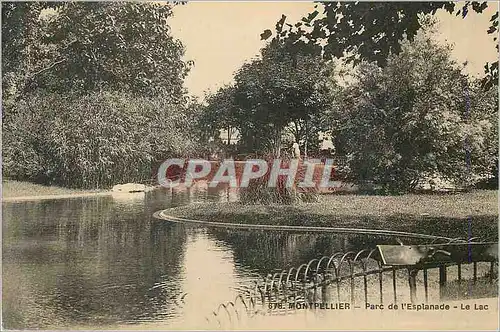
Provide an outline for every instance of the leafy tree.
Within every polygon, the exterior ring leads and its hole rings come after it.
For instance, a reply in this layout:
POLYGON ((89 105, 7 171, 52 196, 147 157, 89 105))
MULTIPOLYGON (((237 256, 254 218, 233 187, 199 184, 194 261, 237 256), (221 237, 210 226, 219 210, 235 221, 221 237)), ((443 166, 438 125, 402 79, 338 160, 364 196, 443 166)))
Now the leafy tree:
MULTIPOLYGON (((323 10, 321 14, 318 4, 315 10, 293 25, 285 22, 287 16, 283 15, 276 26, 274 39, 286 39, 289 44, 306 44, 329 59, 330 57, 344 58, 349 62, 356 64, 362 60, 375 61, 381 66, 385 65, 390 54, 398 54, 401 50, 401 41, 407 39, 411 41, 422 27, 420 17, 429 14, 434 15, 438 9, 443 9, 452 14, 461 15, 464 19, 471 10, 477 13, 482 13, 488 6, 487 2, 476 2, 466 1, 460 8, 456 2, 327 2, 321 3, 323 10)), ((491 64, 487 63, 485 67, 486 75, 482 83, 486 89, 498 83, 498 61, 491 64)), ((498 36, 498 11, 490 19, 491 25, 487 32, 496 41, 498 36)), ((261 39, 268 39, 274 34, 269 28, 261 34, 261 39)))
POLYGON ((462 74, 460 69, 451 58, 449 47, 436 45, 427 34, 418 34, 413 43, 403 42, 400 54, 389 56, 385 67, 381 68, 372 63, 363 63, 359 66, 355 82, 348 86, 342 97, 341 107, 336 112, 335 131, 337 148, 348 155, 349 177, 357 182, 372 181, 381 185, 388 191, 410 191, 425 177, 437 175, 463 186, 470 184, 476 176, 486 176, 494 164, 497 152, 496 139, 498 133, 497 124, 498 99, 495 89, 483 90, 479 83, 462 74))
POLYGON ((305 157, 313 155, 319 150, 321 142, 320 133, 324 133, 328 131, 327 112, 322 112, 319 114, 312 115, 306 113, 306 117, 292 120, 290 124, 285 128, 285 132, 291 133, 294 141, 298 143, 305 157))
POLYGON ((215 94, 207 95, 206 102, 206 106, 204 110, 204 118, 206 125, 204 129, 209 136, 214 137, 219 135, 219 130, 223 129, 227 130, 228 142, 237 129, 238 124, 236 120, 236 110, 237 106, 234 99, 235 95, 235 87, 231 85, 222 86, 215 94))
POLYGON ((193 122, 191 117, 168 104, 161 98, 132 97, 123 93, 109 92, 102 92, 89 95, 68 94, 64 95, 42 93, 29 95, 18 103, 8 122, 4 123, 3 140, 3 175, 16 179, 81 188, 105 188, 120 182, 145 181, 155 178, 156 169, 165 157, 190 154, 196 148, 196 138, 188 134, 193 122))
POLYGON ((253 61, 242 66, 236 73, 234 87, 221 89, 218 94, 209 99, 210 103, 208 109, 220 109, 219 113, 225 120, 224 124, 236 127, 240 134, 241 143, 246 152, 269 152, 279 157, 282 144, 281 137, 286 127, 292 122, 300 123, 304 130, 297 133, 302 138, 313 136, 317 126, 310 125, 313 118, 318 118, 328 110, 331 98, 330 87, 331 66, 326 66, 324 61, 320 58, 297 50, 286 49, 282 44, 275 42, 263 49, 261 58, 253 61))
POLYGON ((172 14, 172 5, 152 3, 111 2, 102 3, 68 2, 56 4, 43 3, 3 2, 2 10, 3 79, 8 91, 24 93, 40 89, 55 92, 80 91, 119 90, 142 95, 162 95, 176 102, 184 95, 182 84, 191 64, 182 60, 184 49, 182 43, 171 36, 168 21, 172 14))
POLYGON ((3 171, 5 176, 23 180, 85 188, 106 187, 120 182, 143 181, 155 176, 155 168, 165 157, 196 154, 196 137, 192 126, 198 122, 197 108, 186 97, 183 81, 192 63, 182 61, 184 46, 171 36, 168 21, 172 13, 172 4, 112 2, 103 3, 65 2, 52 3, 2 2, 3 136, 3 171))
POLYGON ((40 43, 43 34, 42 23, 39 18, 42 11, 48 9, 49 5, 48 3, 35 2, 31 3, 27 2, 2 2, 2 95, 3 103, 13 102, 20 94, 26 79, 30 72, 36 71, 36 63, 41 60, 39 54, 43 54, 45 51, 40 43))

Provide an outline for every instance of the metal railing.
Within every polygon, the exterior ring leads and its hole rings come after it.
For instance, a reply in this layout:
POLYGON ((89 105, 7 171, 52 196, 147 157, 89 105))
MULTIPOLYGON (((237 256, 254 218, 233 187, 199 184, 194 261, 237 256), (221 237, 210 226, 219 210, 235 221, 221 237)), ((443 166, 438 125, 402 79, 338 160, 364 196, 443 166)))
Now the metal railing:
MULTIPOLYGON (((255 282, 254 286, 239 295, 232 301, 221 304, 207 317, 207 321, 220 327, 229 323, 230 327, 234 327, 234 323, 258 314, 286 314, 298 309, 323 309, 328 306, 340 309, 360 308, 374 304, 427 302, 468 298, 492 297, 498 294, 497 284, 493 281, 497 279, 498 257, 474 257, 474 261, 469 260, 446 260, 441 262, 432 260, 436 252, 444 252, 444 250, 434 250, 429 261, 421 261, 417 264, 389 265, 385 264, 379 247, 355 252, 340 252, 314 259, 302 265, 268 275, 260 282, 255 282)), ((455 239, 439 242, 439 237, 426 245, 435 247, 460 244, 465 246, 483 244, 478 238, 467 240, 455 239)))

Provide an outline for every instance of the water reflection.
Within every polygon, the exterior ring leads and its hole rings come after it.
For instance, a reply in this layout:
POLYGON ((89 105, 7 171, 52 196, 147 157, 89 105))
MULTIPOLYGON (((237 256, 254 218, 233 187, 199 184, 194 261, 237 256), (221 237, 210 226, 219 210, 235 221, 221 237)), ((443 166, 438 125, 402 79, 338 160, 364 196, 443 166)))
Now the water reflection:
POLYGON ((93 197, 8 203, 3 203, 3 311, 5 328, 66 328, 84 326, 106 327, 110 325, 148 321, 170 321, 185 314, 183 306, 196 302, 210 306, 202 291, 212 280, 221 295, 211 302, 221 302, 227 299, 228 292, 223 290, 235 291, 239 282, 245 280, 243 270, 236 271, 230 250, 209 239, 205 230, 198 230, 175 224, 153 222, 151 215, 157 210, 193 201, 214 200, 225 200, 217 191, 195 190, 159 190, 148 193, 114 195, 107 197, 93 197), (189 293, 189 297, 181 298, 184 293, 189 293))
POLYGON ((183 320, 202 319, 220 303, 234 298, 237 292, 270 271, 299 265, 311 259, 337 251, 357 250, 394 240, 374 237, 325 234, 300 234, 200 228, 151 220, 154 211, 195 201, 216 201, 235 200, 238 195, 222 188, 194 188, 190 190, 158 190, 137 195, 120 195, 11 203, 3 203, 3 309, 4 327, 11 329, 25 329, 42 328, 65 329, 85 327, 110 328, 125 324, 141 324, 147 322, 160 322, 166 327, 183 320))
POLYGON ((254 271, 265 273, 296 267, 314 258, 331 255, 336 252, 357 251, 368 248, 375 248, 377 244, 392 243, 397 243, 393 237, 341 234, 295 233, 264 231, 229 230, 220 228, 214 228, 209 231, 217 241, 221 241, 224 245, 232 249, 237 263, 248 267, 254 271))
MULTIPOLYGON (((60 200, 4 205, 4 247, 3 252, 4 288, 4 307, 8 312, 12 300, 16 303, 18 319, 11 321, 12 317, 4 312, 6 327, 38 327, 92 322, 99 325, 114 321, 139 319, 146 313, 153 314, 157 312, 168 313, 174 309, 168 308, 168 300, 149 290, 151 284, 160 278, 173 279, 177 275, 184 248, 185 234, 179 226, 165 225, 160 229, 152 230, 150 220, 144 216, 150 213, 143 204, 118 205, 110 198, 60 200), (37 302, 42 301, 45 305, 33 307, 27 300, 37 302), (15 282, 18 277, 24 279, 22 283, 15 282), (54 320, 47 310, 56 316, 54 320)), ((172 281, 170 289, 175 293, 176 283, 172 281)))

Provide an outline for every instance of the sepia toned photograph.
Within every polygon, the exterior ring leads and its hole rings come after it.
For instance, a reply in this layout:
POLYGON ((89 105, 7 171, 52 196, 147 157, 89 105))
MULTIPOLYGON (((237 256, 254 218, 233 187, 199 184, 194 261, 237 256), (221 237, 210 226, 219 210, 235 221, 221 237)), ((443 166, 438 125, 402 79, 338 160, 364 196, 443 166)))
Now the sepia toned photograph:
POLYGON ((368 330, 480 330, 499 331, 498 259, 499 52, 498 1, 400 2, 268 1, 1 1, 2 127, 1 330, 52 330, 152 330, 368 330))

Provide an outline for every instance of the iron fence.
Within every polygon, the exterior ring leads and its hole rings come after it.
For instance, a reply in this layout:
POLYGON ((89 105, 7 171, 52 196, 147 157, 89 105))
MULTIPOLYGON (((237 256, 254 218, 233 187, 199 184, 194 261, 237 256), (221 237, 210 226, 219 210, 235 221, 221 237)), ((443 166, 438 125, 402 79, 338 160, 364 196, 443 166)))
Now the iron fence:
MULTIPOLYGON (((378 247, 354 252, 337 252, 330 256, 319 257, 297 267, 270 274, 240 294, 232 301, 221 304, 207 317, 207 321, 221 327, 229 322, 230 327, 245 318, 249 318, 257 314, 274 315, 288 314, 298 309, 342 309, 359 308, 387 303, 415 303, 419 300, 423 303, 470 298, 492 297, 498 295, 497 278, 498 257, 470 257, 465 262, 461 260, 440 262, 431 261, 407 265, 386 265, 378 247)), ((428 244, 436 247, 457 244, 470 245, 485 244, 476 238, 467 240, 457 239, 436 238, 428 244)))

